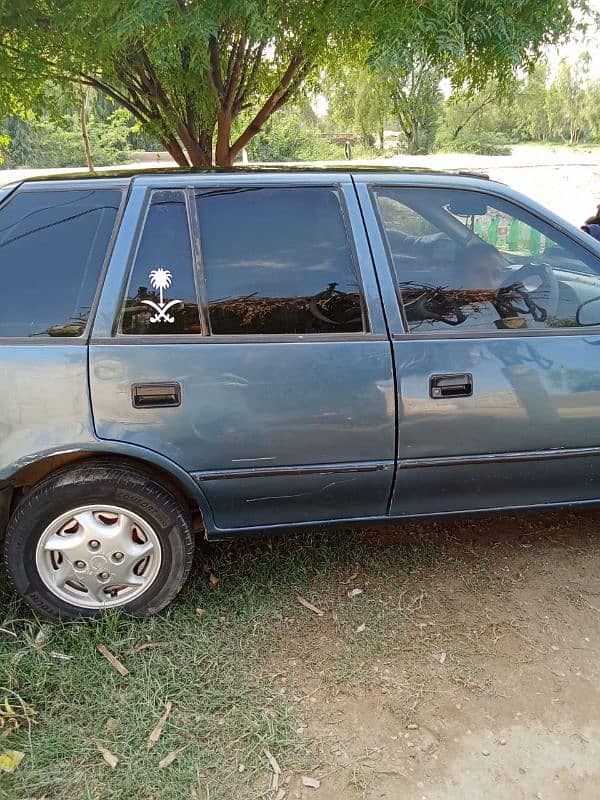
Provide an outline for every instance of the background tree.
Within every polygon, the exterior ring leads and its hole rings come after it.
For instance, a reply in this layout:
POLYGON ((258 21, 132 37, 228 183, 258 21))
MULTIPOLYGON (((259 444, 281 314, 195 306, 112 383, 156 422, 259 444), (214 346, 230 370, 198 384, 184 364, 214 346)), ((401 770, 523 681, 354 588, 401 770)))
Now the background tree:
POLYGON ((589 80, 585 88, 584 115, 587 132, 591 140, 596 142, 600 142, 600 79, 597 78, 589 80))
MULTIPOLYGON (((371 61, 393 52, 413 51, 423 64, 433 64, 460 85, 467 80, 479 84, 490 74, 502 77, 537 58, 539 48, 566 33, 574 22, 569 0, 482 0, 475 5, 469 0, 409 0, 401 5, 393 0, 304 0, 301 4, 282 0, 129 0, 0 0, 0 108, 7 112, 27 109, 39 98, 45 80, 92 86, 128 110, 148 134, 160 142, 180 165, 229 165, 272 116, 295 97, 302 84, 324 64, 354 59, 357 49, 367 51, 371 61), (241 130, 236 123, 246 113, 248 121, 241 130)), ((575 0, 582 7, 586 0, 575 0)))
POLYGON ((328 116, 337 133, 357 133, 365 147, 372 145, 373 139, 377 138, 379 146, 383 146, 384 131, 386 124, 392 124, 392 110, 391 85, 386 74, 374 66, 362 65, 342 65, 335 69, 329 69, 322 77, 320 82, 322 90, 328 102, 328 116))
POLYGON ((386 75, 375 69, 364 67, 358 71, 356 79, 356 89, 353 108, 354 116, 353 122, 354 126, 360 133, 361 139, 364 146, 372 145, 373 136, 375 133, 380 148, 384 147, 384 132, 386 124, 393 116, 393 108, 392 87, 386 75))
POLYGON ((541 60, 528 75, 518 91, 516 98, 516 106, 517 126, 520 135, 527 140, 542 141, 547 140, 551 133, 548 118, 548 105, 547 101, 549 74, 547 62, 541 60))
POLYGON ((589 64, 590 58, 588 53, 584 53, 573 67, 565 61, 561 63, 557 76, 550 86, 547 93, 547 104, 548 124, 552 135, 565 141, 572 145, 577 144, 585 131, 586 120, 585 103, 585 88, 584 84, 589 72, 589 64))
POLYGON ((431 62, 415 59, 407 73, 404 66, 391 66, 389 72, 389 80, 391 87, 392 110, 407 143, 407 151, 412 154, 429 152, 433 144, 442 108, 443 96, 439 86, 440 82, 440 75, 431 62))
POLYGON ((499 102, 499 88, 496 81, 490 81, 477 92, 465 91, 457 91, 450 98, 445 107, 444 122, 447 133, 446 137, 448 142, 456 141, 464 130, 475 129, 479 132, 485 123, 486 113, 499 102))

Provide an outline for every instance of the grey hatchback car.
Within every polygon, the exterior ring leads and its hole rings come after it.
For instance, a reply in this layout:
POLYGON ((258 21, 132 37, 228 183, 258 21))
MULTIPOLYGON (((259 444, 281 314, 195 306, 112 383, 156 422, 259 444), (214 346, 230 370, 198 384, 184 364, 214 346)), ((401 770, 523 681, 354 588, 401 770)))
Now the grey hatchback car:
POLYGON ((0 526, 7 570, 17 591, 36 612, 49 617, 93 616, 110 607, 143 617, 162 608, 177 595, 190 570, 196 535, 214 539, 327 524, 350 525, 441 515, 599 503, 600 492, 600 246, 591 237, 502 185, 476 176, 392 171, 251 171, 163 172, 120 176, 29 181, 0 190, 0 526))

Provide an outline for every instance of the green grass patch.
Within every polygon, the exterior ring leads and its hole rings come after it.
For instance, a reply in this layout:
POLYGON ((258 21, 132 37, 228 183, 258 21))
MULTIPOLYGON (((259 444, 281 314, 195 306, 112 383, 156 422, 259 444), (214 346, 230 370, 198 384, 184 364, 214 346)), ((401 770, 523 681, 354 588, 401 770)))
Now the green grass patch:
POLYGON ((423 537, 387 539, 380 533, 343 531, 213 546, 198 556, 198 567, 179 600, 161 614, 144 622, 109 613, 98 621, 48 624, 36 619, 16 600, 4 574, 0 573, 0 706, 6 697, 18 718, 19 726, 6 717, 0 732, 0 753, 9 748, 26 754, 14 775, 0 773, 0 799, 9 800, 21 798, 119 800, 240 799, 266 796, 271 772, 263 752, 266 747, 286 772, 305 770, 319 763, 298 727, 305 709, 298 701, 299 686, 324 668, 315 654, 315 639, 335 636, 340 645, 335 663, 328 666, 327 681, 349 685, 359 682, 377 658, 389 651, 409 608, 416 609, 419 595, 412 592, 399 603, 398 578, 416 581, 444 563, 444 540, 423 537), (163 713, 167 700, 174 705, 158 742, 148 751, 148 735, 163 713), (98 644, 106 646, 131 672, 123 678, 96 650, 98 644), (326 617, 318 618, 297 604, 297 593, 326 610, 326 617), (105 763, 95 743, 99 742, 120 760, 115 770, 105 763), (200 565, 207 560, 220 583, 212 590, 200 565), (171 765, 161 770, 158 762, 175 749, 180 751, 171 765), (346 592, 353 586, 363 587, 363 594, 351 600, 346 592), (355 631, 364 621, 369 625, 360 636, 355 631), (33 710, 24 714, 21 703, 33 710))

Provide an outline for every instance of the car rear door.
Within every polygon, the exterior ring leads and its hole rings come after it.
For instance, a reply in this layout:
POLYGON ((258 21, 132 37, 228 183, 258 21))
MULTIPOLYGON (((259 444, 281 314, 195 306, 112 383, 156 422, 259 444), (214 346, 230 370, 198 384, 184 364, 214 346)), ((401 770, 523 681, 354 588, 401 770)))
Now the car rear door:
POLYGON ((398 468, 391 515, 428 514, 596 500, 600 494, 600 302, 594 320, 591 302, 600 297, 600 261, 590 240, 522 197, 482 181, 421 176, 407 179, 365 175, 356 179, 385 300, 392 335, 398 392, 398 468), (587 320, 581 318, 581 309, 588 309, 587 320))
POLYGON ((343 175, 298 176, 246 174, 160 179, 136 178, 108 273, 90 347, 90 378, 95 428, 101 438, 131 443, 159 452, 195 475, 209 501, 214 519, 206 521, 209 528, 237 529, 385 514, 393 477, 395 454, 395 402, 391 352, 369 251, 351 179, 343 175))

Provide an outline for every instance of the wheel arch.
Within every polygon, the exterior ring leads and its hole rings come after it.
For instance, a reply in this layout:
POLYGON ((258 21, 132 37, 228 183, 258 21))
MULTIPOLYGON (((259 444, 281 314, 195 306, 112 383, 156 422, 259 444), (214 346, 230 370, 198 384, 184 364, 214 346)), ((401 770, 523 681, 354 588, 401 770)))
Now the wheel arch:
POLYGON ((18 501, 27 494, 33 486, 59 469, 71 465, 78 465, 86 461, 102 458, 150 472, 163 483, 179 492, 189 504, 194 520, 194 529, 198 532, 203 529, 205 536, 207 531, 214 528, 212 511, 204 493, 189 473, 176 463, 153 451, 138 446, 117 442, 113 443, 108 442, 87 443, 83 446, 57 451, 39 453, 15 465, 10 475, 2 481, 0 492, 0 537, 18 501))

